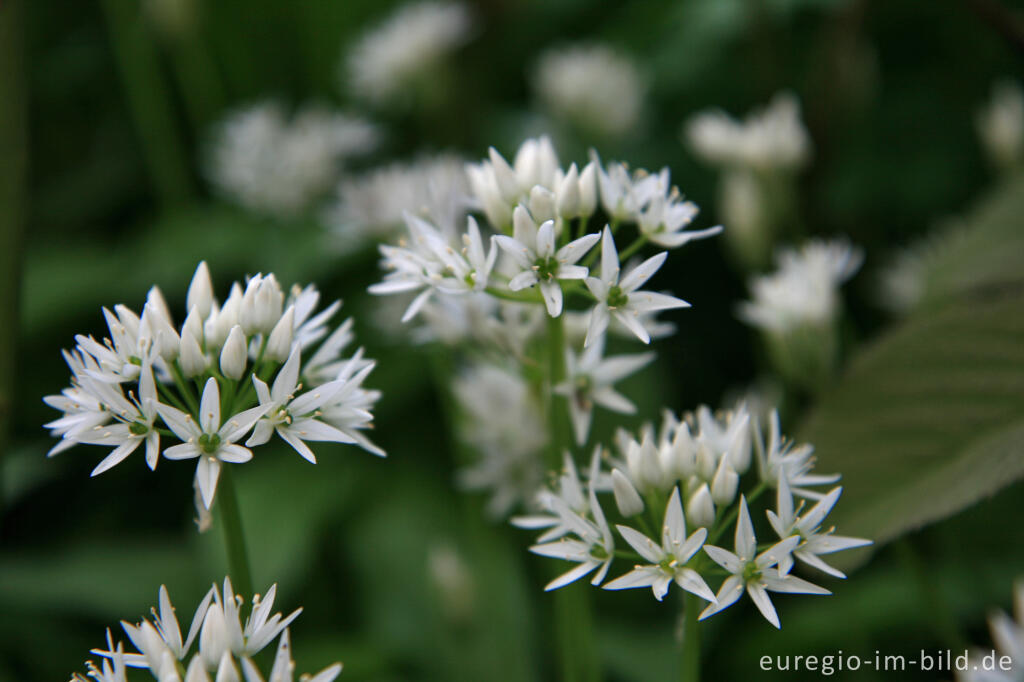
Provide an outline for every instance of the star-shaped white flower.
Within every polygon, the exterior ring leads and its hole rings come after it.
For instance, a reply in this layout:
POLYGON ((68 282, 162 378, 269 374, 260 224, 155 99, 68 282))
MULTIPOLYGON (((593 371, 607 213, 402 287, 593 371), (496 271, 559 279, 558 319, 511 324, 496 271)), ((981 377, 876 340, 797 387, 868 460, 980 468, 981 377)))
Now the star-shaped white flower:
MULTIPOLYGON (((846 578, 845 574, 831 566, 818 556, 872 544, 871 540, 834 535, 834 527, 820 532, 822 523, 841 495, 842 488, 835 488, 803 515, 797 516, 803 506, 802 500, 800 507, 794 508, 793 498, 786 480, 783 476, 779 481, 777 496, 777 512, 768 509, 767 514, 770 523, 781 539, 797 534, 800 538, 800 544, 792 551, 792 556, 813 567, 838 578, 846 578)), ((790 570, 792 559, 787 556, 780 563, 779 570, 786 574, 790 570)))
POLYGON ((356 439, 336 427, 319 420, 319 408, 328 403, 337 400, 345 389, 353 390, 374 367, 371 363, 351 380, 339 379, 316 387, 299 395, 300 349, 296 343, 287 361, 278 373, 272 388, 254 375, 253 380, 261 407, 265 408, 265 415, 257 421, 252 436, 244 443, 249 448, 267 443, 274 431, 302 456, 312 463, 316 464, 316 457, 305 441, 327 441, 343 443, 356 443, 356 439))
POLYGON ((251 450, 235 443, 252 429, 257 420, 265 414, 269 406, 262 405, 244 411, 221 421, 220 392, 216 379, 211 377, 205 385, 200 405, 199 423, 190 415, 168 405, 158 404, 157 409, 166 424, 184 443, 166 449, 163 456, 174 460, 198 458, 196 477, 204 505, 209 509, 212 504, 220 471, 221 462, 240 463, 249 461, 253 456, 251 450))
POLYGON ((712 545, 705 545, 704 550, 715 562, 732 574, 724 581, 717 594, 717 603, 707 607, 700 615, 701 621, 730 606, 737 601, 745 590, 765 618, 776 628, 780 628, 779 618, 767 593, 771 591, 787 593, 830 594, 828 590, 779 570, 779 566, 800 542, 800 536, 792 536, 773 545, 757 555, 757 544, 745 499, 742 495, 735 533, 735 553, 712 545))
POLYGON ((559 280, 581 280, 587 277, 588 268, 576 264, 600 238, 600 234, 590 234, 575 240, 556 250, 555 224, 553 220, 546 221, 538 227, 526 208, 519 204, 513 212, 513 238, 502 234, 495 237, 496 243, 512 257, 521 271, 510 280, 509 287, 512 291, 518 291, 538 284, 550 317, 557 317, 562 313, 563 295, 559 280))
POLYGON ((604 336, 594 341, 578 356, 570 349, 566 349, 567 371, 567 380, 553 388, 554 392, 568 398, 571 419, 577 443, 582 446, 586 441, 592 419, 594 404, 599 405, 609 410, 623 414, 633 414, 637 408, 632 402, 612 387, 614 383, 634 373, 651 362, 655 357, 653 353, 611 356, 603 359, 604 336))
POLYGON ((701 576, 687 564, 703 545, 707 535, 707 529, 702 527, 687 537, 684 514, 678 487, 675 487, 666 508, 660 545, 635 529, 622 525, 617 525, 620 534, 649 564, 636 566, 632 571, 608 583, 603 588, 613 590, 650 587, 657 600, 662 601, 672 581, 683 589, 710 602, 715 602, 715 596, 701 576))
POLYGON ((561 521, 578 539, 563 538, 555 541, 531 546, 530 551, 540 555, 578 562, 579 565, 550 582, 545 588, 546 591, 557 589, 573 582, 598 569, 590 584, 597 585, 603 581, 614 557, 614 539, 592 486, 588 493, 589 510, 593 517, 592 521, 575 511, 560 497, 553 497, 551 501, 552 507, 559 515, 561 521))
POLYGON ((673 296, 654 292, 637 290, 663 265, 668 253, 663 252, 648 259, 633 268, 620 279, 620 263, 610 228, 606 226, 602 239, 601 264, 601 277, 587 277, 585 281, 587 287, 597 300, 592 312, 584 345, 588 346, 591 340, 604 333, 612 316, 647 345, 650 341, 650 333, 645 327, 640 316, 645 313, 668 309, 690 307, 689 303, 673 296))
POLYGON ((769 438, 767 444, 764 443, 759 429, 755 429, 757 436, 754 440, 761 480, 777 488, 780 480, 785 478, 792 493, 810 499, 821 499, 825 496, 817 491, 808 489, 808 486, 817 486, 835 483, 842 477, 838 474, 824 475, 812 473, 815 460, 813 456, 814 446, 808 443, 796 445, 790 440, 782 437, 777 410, 773 410, 770 419, 769 438))

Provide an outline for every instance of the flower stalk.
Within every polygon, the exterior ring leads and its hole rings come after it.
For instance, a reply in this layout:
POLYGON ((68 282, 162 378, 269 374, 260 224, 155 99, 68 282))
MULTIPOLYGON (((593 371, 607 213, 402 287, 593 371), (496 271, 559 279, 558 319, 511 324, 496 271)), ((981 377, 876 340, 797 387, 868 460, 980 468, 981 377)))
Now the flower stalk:
POLYGON ((682 636, 682 647, 680 676, 681 682, 699 682, 700 672, 699 597, 689 592, 683 592, 683 616, 684 622, 682 636))
POLYGON ((252 575, 239 506, 232 473, 229 467, 224 467, 220 475, 218 502, 228 562, 229 572, 241 594, 252 594, 252 575))

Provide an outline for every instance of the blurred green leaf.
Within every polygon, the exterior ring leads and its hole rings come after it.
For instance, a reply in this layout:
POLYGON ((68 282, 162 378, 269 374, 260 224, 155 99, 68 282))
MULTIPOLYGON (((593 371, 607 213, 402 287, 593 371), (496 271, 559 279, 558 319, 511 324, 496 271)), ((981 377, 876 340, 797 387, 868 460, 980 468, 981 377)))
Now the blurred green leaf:
POLYGON ((1019 260, 1024 248, 1007 240, 1021 240, 1018 217, 1024 206, 1020 180, 1005 187, 977 211, 965 234, 972 247, 958 263, 960 274, 947 280, 961 284, 945 288, 945 306, 920 312, 866 348, 853 360, 843 380, 819 403, 799 437, 815 444, 822 470, 843 473, 844 497, 832 516, 843 533, 873 538, 879 545, 906 532, 954 514, 1024 476, 1024 275, 1019 260))

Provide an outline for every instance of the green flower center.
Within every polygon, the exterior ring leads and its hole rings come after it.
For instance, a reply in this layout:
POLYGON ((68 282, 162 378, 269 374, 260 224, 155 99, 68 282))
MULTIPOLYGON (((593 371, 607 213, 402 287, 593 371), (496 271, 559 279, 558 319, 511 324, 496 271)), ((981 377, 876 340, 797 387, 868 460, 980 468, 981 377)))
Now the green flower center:
POLYGON ((590 552, 591 557, 597 560, 602 561, 607 560, 610 556, 606 549, 602 546, 596 544, 591 547, 590 552))
POLYGON ((129 430, 131 434, 138 436, 142 436, 148 434, 150 430, 150 426, 144 422, 134 421, 129 426, 129 430))
POLYGON ((536 261, 534 265, 534 269, 539 279, 544 280, 548 280, 553 279, 559 270, 560 264, 554 256, 546 258, 541 258, 536 261))
POLYGON ((744 567, 742 575, 744 582, 749 582, 761 580, 762 572, 755 562, 748 562, 744 567))
POLYGON ((215 433, 211 434, 203 433, 198 440, 198 444, 203 453, 208 455, 212 455, 216 453, 221 444, 221 439, 219 435, 215 433))
POLYGON ((609 289, 607 300, 607 305, 611 308, 617 308, 627 306, 629 298, 617 284, 609 289))

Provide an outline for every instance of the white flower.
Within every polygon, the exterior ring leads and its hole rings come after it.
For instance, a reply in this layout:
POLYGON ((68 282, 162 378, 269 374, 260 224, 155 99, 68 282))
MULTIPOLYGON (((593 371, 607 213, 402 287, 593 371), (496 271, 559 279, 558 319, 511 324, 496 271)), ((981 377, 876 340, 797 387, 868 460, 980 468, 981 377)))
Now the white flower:
POLYGON ((758 472, 761 480, 775 487, 779 487, 781 479, 785 480, 791 492, 802 497, 812 499, 822 499, 824 494, 807 488, 809 486, 827 485, 837 482, 841 475, 820 475, 812 473, 815 460, 813 456, 814 447, 810 444, 795 445, 791 440, 783 438, 780 432, 779 419, 777 409, 771 412, 768 442, 765 444, 759 425, 755 425, 753 429, 756 435, 754 442, 758 465, 758 472))
POLYGON ((551 317, 557 317, 562 313, 563 297, 562 290, 558 280, 583 280, 588 274, 587 267, 575 265, 600 238, 600 234, 590 234, 575 240, 556 250, 556 239, 554 221, 548 220, 538 227, 526 209, 521 205, 516 207, 513 216, 513 237, 498 235, 494 237, 497 244, 512 257, 520 270, 509 282, 509 288, 514 292, 538 284, 548 312, 551 317))
POLYGON ((555 541, 531 546, 530 551, 537 554, 577 562, 579 565, 545 585, 545 591, 554 590, 569 584, 597 570, 591 581, 592 585, 598 585, 603 581, 614 557, 614 540, 612 534, 592 486, 588 493, 588 508, 593 520, 571 509, 561 497, 554 497, 551 502, 553 508, 559 515, 561 521, 578 539, 563 538, 555 541))
POLYGON ((982 659, 991 656, 991 650, 971 652, 971 660, 966 670, 957 672, 957 681, 962 682, 1019 682, 1024 665, 1024 579, 1018 579, 1014 585, 1013 612, 1015 619, 1009 614, 999 611, 990 614, 988 621, 992 639, 997 651, 996 661, 1002 661, 1005 657, 1010 660, 1010 669, 1005 669, 1000 665, 994 670, 985 669, 982 659))
POLYGON ((464 166, 466 162, 453 155, 440 155, 432 157, 423 157, 411 162, 398 162, 371 170, 361 175, 344 178, 339 184, 337 203, 328 213, 328 222, 338 239, 340 246, 347 249, 353 235, 358 243, 367 238, 385 241, 404 226, 404 214, 408 212, 436 225, 443 234, 452 235, 459 230, 469 206, 469 185, 464 166))
POLYGON ((468 8, 461 3, 428 1, 409 4, 402 7, 384 22, 363 36, 349 54, 343 77, 356 94, 378 105, 396 101, 415 88, 418 82, 432 72, 446 56, 468 40, 472 26, 472 20, 468 8))
POLYGON ((799 102, 791 93, 778 93, 766 108, 752 112, 742 124, 720 111, 703 112, 692 117, 686 126, 685 135, 694 151, 708 162, 721 165, 744 166, 760 169, 796 170, 806 164, 810 157, 811 145, 809 137, 800 117, 799 102))
POLYGON ((622 135, 628 133, 638 122, 643 103, 645 86, 636 66, 631 60, 606 45, 575 45, 546 51, 540 56, 535 70, 534 85, 542 101, 553 114, 571 121, 585 129, 608 135, 622 135))
MULTIPOLYGON (((871 544, 871 540, 834 535, 834 527, 820 533, 820 526, 839 498, 842 488, 835 488, 804 514, 798 515, 804 505, 794 509, 793 498, 786 480, 783 476, 779 481, 777 496, 777 512, 768 509, 767 514, 770 523, 780 538, 784 539, 794 535, 800 536, 800 543, 792 550, 792 556, 806 564, 838 578, 846 578, 844 574, 826 563, 818 556, 871 544)), ((780 571, 787 574, 791 565, 791 560, 788 556, 780 562, 780 571)))
POLYGON ((694 202, 684 201, 678 189, 671 184, 669 168, 664 168, 655 175, 641 169, 631 174, 625 164, 613 161, 603 168, 595 150, 591 150, 592 163, 596 164, 601 201, 605 210, 614 220, 635 223, 643 236, 650 241, 666 248, 678 248, 690 241, 713 236, 722 231, 722 226, 717 226, 703 230, 685 230, 700 211, 694 202))
POLYGON ((369 151, 376 145, 378 135, 374 127, 365 121, 318 107, 305 107, 289 117, 278 103, 264 102, 231 113, 218 125, 208 167, 208 174, 215 187, 232 200, 250 210, 284 216, 296 214, 308 208, 311 202, 329 188, 337 173, 339 160, 369 151))
POLYGON ((316 457, 305 441, 329 441, 343 443, 357 443, 356 439, 338 428, 320 420, 319 409, 328 403, 337 402, 345 398, 342 392, 351 393, 369 373, 374 368, 372 364, 365 367, 350 381, 340 379, 317 386, 299 395, 300 348, 295 346, 288 360, 279 372, 271 389, 257 377, 252 377, 260 404, 265 414, 257 421, 252 435, 246 442, 247 448, 267 443, 274 431, 302 456, 312 463, 316 464, 316 457))
POLYGON ((745 590, 765 618, 777 628, 781 628, 778 616, 767 592, 803 593, 808 594, 831 594, 828 590, 786 573, 776 568, 800 542, 800 536, 792 536, 773 545, 758 555, 757 544, 745 498, 741 496, 735 535, 735 553, 712 545, 705 545, 704 550, 712 559, 731 574, 723 583, 717 594, 717 603, 708 606, 699 616, 702 620, 734 604, 745 590))
MULTIPOLYGON (((125 632, 138 651, 125 654, 121 642, 115 647, 108 630, 107 649, 95 649, 91 652, 105 658, 101 669, 89 661, 89 676, 98 682, 125 682, 125 666, 148 670, 159 682, 183 682, 179 670, 185 669, 184 682, 210 682, 212 672, 218 682, 239 681, 238 663, 247 682, 265 681, 251 658, 281 636, 268 682, 292 682, 295 665, 290 656, 290 641, 287 628, 301 612, 299 608, 286 617, 279 613, 271 615, 277 585, 271 586, 264 598, 253 595, 250 613, 243 627, 241 617, 245 599, 234 594, 229 578, 225 578, 222 595, 215 585, 209 590, 196 610, 187 636, 183 640, 172 603, 164 586, 160 587, 159 612, 154 609, 152 620, 144 619, 136 624, 121 622, 125 632)), ((334 664, 313 677, 302 676, 310 682, 332 682, 341 670, 340 664, 334 664)), ((86 680, 82 675, 76 675, 73 680, 86 680)))
POLYGON ((1024 157, 1024 92, 1017 82, 1008 79, 996 82, 993 86, 991 100, 976 113, 976 128, 984 150, 994 165, 1001 169, 1008 170, 1014 168, 1024 157))
POLYGON ((843 239, 826 242, 814 240, 804 245, 800 251, 782 250, 776 255, 778 270, 769 275, 755 277, 750 283, 754 300, 741 303, 738 310, 740 318, 756 327, 776 332, 786 332, 805 324, 818 325, 827 323, 834 319, 839 307, 838 287, 856 273, 863 259, 862 251, 843 239))
POLYGON ((678 488, 674 488, 666 508, 660 545, 635 529, 621 525, 616 526, 622 536, 649 564, 638 565, 630 572, 606 584, 603 588, 612 590, 651 587, 655 598, 661 601, 667 592, 671 583, 675 582, 679 587, 710 602, 715 602, 715 596, 699 573, 686 565, 702 547, 707 535, 707 528, 700 528, 687 537, 684 515, 678 488))
POLYGON ((196 474, 204 505, 209 509, 212 504, 220 471, 220 462, 240 463, 249 461, 253 455, 251 450, 235 443, 252 429, 257 420, 267 411, 270 405, 261 405, 231 416, 221 422, 220 393, 216 379, 211 377, 205 385, 199 409, 199 423, 190 415, 168 405, 159 404, 157 408, 160 415, 167 425, 184 443, 167 448, 163 455, 169 459, 182 459, 199 458, 196 474))
MULTIPOLYGON (((563 455, 563 468, 555 491, 544 488, 536 495, 536 504, 543 511, 535 514, 514 517, 509 521, 516 527, 527 529, 548 528, 537 540, 538 544, 546 543, 564 536, 572 531, 572 526, 564 521, 561 509, 566 509, 581 517, 586 517, 591 508, 590 503, 571 454, 567 450, 563 455)), ((592 486, 596 480, 600 461, 601 449, 599 445, 593 452, 590 467, 590 479, 592 486)))
POLYGON ((661 267, 667 256, 667 251, 656 255, 633 268, 620 279, 620 268, 618 256, 610 229, 606 226, 602 241, 600 278, 591 276, 586 278, 585 284, 598 301, 592 311, 584 346, 589 345, 590 340, 603 335, 612 316, 646 344, 650 342, 650 334, 641 321, 640 315, 649 312, 690 306, 687 302, 669 295, 646 291, 636 291, 661 267))
POLYGON ((384 280, 369 287, 370 293, 382 295, 422 290, 409 306, 402 318, 403 323, 412 319, 428 301, 435 290, 448 294, 461 294, 486 288, 497 254, 492 242, 491 248, 485 252, 482 235, 473 216, 467 218, 467 231, 462 237, 464 248, 461 252, 455 249, 436 228, 424 220, 410 214, 405 214, 411 241, 397 247, 384 245, 380 247, 384 267, 390 270, 384 280))
POLYGON ((578 357, 571 349, 566 349, 567 367, 567 381, 553 387, 552 391, 567 398, 577 444, 585 444, 589 431, 595 403, 612 411, 624 414, 633 414, 636 408, 634 404, 612 387, 614 383, 634 373, 651 362, 655 357, 653 353, 611 356, 603 359, 604 338, 595 339, 578 357))
MULTIPOLYGON (((555 150, 549 138, 545 136, 526 140, 520 145, 511 166, 493 146, 489 150, 489 159, 476 164, 467 164, 466 171, 472 192, 493 227, 504 230, 512 221, 514 208, 518 203, 529 202, 531 191, 537 187, 551 195, 550 204, 553 208, 557 203, 556 193, 562 183, 563 176, 555 150)), ((580 192, 582 197, 590 192, 581 175, 580 192)), ((551 215, 539 216, 538 220, 550 219, 551 215)))

